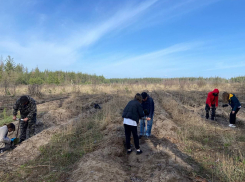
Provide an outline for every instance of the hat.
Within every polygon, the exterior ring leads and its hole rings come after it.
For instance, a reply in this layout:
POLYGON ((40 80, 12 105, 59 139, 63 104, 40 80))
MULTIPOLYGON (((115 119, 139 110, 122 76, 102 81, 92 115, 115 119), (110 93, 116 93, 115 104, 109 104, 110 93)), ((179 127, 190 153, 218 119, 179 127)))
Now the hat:
POLYGON ((141 95, 144 100, 148 95, 146 92, 142 92, 141 95))

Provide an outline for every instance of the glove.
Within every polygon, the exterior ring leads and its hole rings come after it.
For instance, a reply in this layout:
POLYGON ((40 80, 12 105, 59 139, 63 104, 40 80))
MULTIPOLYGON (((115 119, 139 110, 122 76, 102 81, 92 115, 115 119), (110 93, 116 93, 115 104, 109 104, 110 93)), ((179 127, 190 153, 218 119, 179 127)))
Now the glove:
POLYGON ((11 142, 12 142, 17 138, 11 138, 11 142))
POLYGON ((227 104, 223 104, 222 107, 227 107, 229 105, 227 104))

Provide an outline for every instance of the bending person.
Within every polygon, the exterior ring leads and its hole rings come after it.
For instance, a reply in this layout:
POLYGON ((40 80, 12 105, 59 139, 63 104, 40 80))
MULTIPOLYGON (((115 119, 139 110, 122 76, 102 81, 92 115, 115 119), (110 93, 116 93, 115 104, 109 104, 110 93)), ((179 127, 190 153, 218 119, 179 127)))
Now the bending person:
POLYGON ((222 107, 228 107, 226 106, 230 105, 232 109, 230 115, 230 122, 229 127, 237 127, 235 126, 236 122, 236 115, 240 109, 241 107, 241 105, 239 101, 235 95, 236 94, 231 94, 230 92, 230 94, 226 92, 225 92, 222 94, 223 102, 228 102, 228 104, 223 104, 222 107))
POLYGON ((210 108, 212 111, 211 116, 211 120, 214 120, 215 116, 215 111, 218 106, 218 102, 219 90, 217 89, 215 89, 211 92, 209 92, 206 100, 206 108, 205 106, 206 114, 206 119, 210 118, 209 117, 210 108))
POLYGON ((139 123, 139 119, 143 117, 144 117, 142 105, 141 107, 142 97, 138 92, 135 96, 134 100, 131 100, 124 109, 122 116, 124 119, 123 123, 124 125, 126 140, 127 149, 127 153, 130 154, 132 151, 130 143, 131 133, 132 132, 134 140, 135 147, 137 151, 136 154, 141 154, 142 152, 142 150, 140 150, 139 141, 137 130, 137 124, 139 123))
POLYGON ((29 129, 29 137, 32 137, 35 133, 36 118, 37 112, 36 103, 34 99, 29 96, 21 96, 16 102, 14 106, 13 107, 13 120, 16 120, 16 116, 19 109, 21 117, 23 120, 20 121, 20 139, 19 143, 20 143, 26 139, 26 131, 28 127, 29 129))

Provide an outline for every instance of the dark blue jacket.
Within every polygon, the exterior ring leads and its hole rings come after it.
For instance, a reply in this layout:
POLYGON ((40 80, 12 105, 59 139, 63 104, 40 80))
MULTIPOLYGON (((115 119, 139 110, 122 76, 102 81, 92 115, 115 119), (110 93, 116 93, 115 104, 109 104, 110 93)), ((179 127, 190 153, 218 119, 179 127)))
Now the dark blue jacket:
POLYGON ((232 108, 232 111, 236 111, 237 108, 241 106, 240 102, 239 101, 235 95, 236 94, 230 94, 229 103, 229 104, 232 108))
POLYGON ((138 123, 140 118, 144 117, 143 110, 143 109, 139 101, 135 100, 131 100, 124 109, 122 116, 124 118, 132 119, 133 120, 137 122, 138 125, 138 123))
POLYGON ((148 117, 150 117, 152 119, 153 119, 154 109, 154 102, 152 98, 148 95, 147 96, 147 100, 146 101, 142 101, 142 104, 141 104, 143 108, 144 111, 146 108, 149 114, 148 117))

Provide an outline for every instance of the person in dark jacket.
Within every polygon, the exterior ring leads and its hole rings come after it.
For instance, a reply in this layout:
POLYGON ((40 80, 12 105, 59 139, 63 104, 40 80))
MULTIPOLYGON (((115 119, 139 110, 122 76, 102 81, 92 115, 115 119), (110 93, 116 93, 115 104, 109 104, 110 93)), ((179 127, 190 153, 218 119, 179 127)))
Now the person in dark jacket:
POLYGON ((147 119, 147 129, 145 132, 145 126, 144 128, 145 123, 144 120, 140 120, 140 134, 139 138, 140 138, 145 135, 144 134, 144 132, 147 138, 150 137, 151 133, 152 126, 153 122, 154 110, 154 102, 152 98, 145 92, 141 92, 143 93, 141 94, 143 101, 142 99, 142 104, 141 104, 143 108, 144 111, 147 111, 145 116, 147 119))
POLYGON ((214 120, 215 116, 215 112, 217 107, 218 107, 218 103, 219 91, 218 89, 215 89, 211 92, 209 92, 206 100, 206 108, 205 106, 206 114, 206 119, 210 118, 209 117, 210 107, 212 111, 211 116, 211 120, 214 120))
POLYGON ((239 101, 235 95, 236 94, 232 94, 230 93, 225 92, 222 94, 223 102, 228 102, 228 104, 223 104, 222 107, 228 107, 226 106, 230 105, 232 109, 230 115, 230 122, 229 127, 237 127, 235 126, 236 122, 236 116, 241 107, 241 105, 239 101))
POLYGON ((14 106, 13 107, 13 120, 16 120, 16 116, 19 109, 21 117, 23 120, 20 121, 20 143, 26 139, 26 131, 29 126, 29 137, 32 137, 35 133, 36 118, 37 112, 36 103, 34 99, 29 96, 21 96, 16 102, 14 106))
POLYGON ((127 153, 130 154, 132 151, 130 143, 131 133, 132 132, 134 140, 135 147, 137 151, 136 154, 141 154, 142 152, 142 150, 140 150, 138 134, 137 133, 137 124, 139 123, 139 119, 143 117, 144 117, 143 110, 142 105, 141 107, 142 98, 140 94, 138 92, 135 96, 134 100, 132 100, 128 103, 124 109, 122 116, 124 119, 124 123, 123 121, 125 132, 127 149, 127 153))

